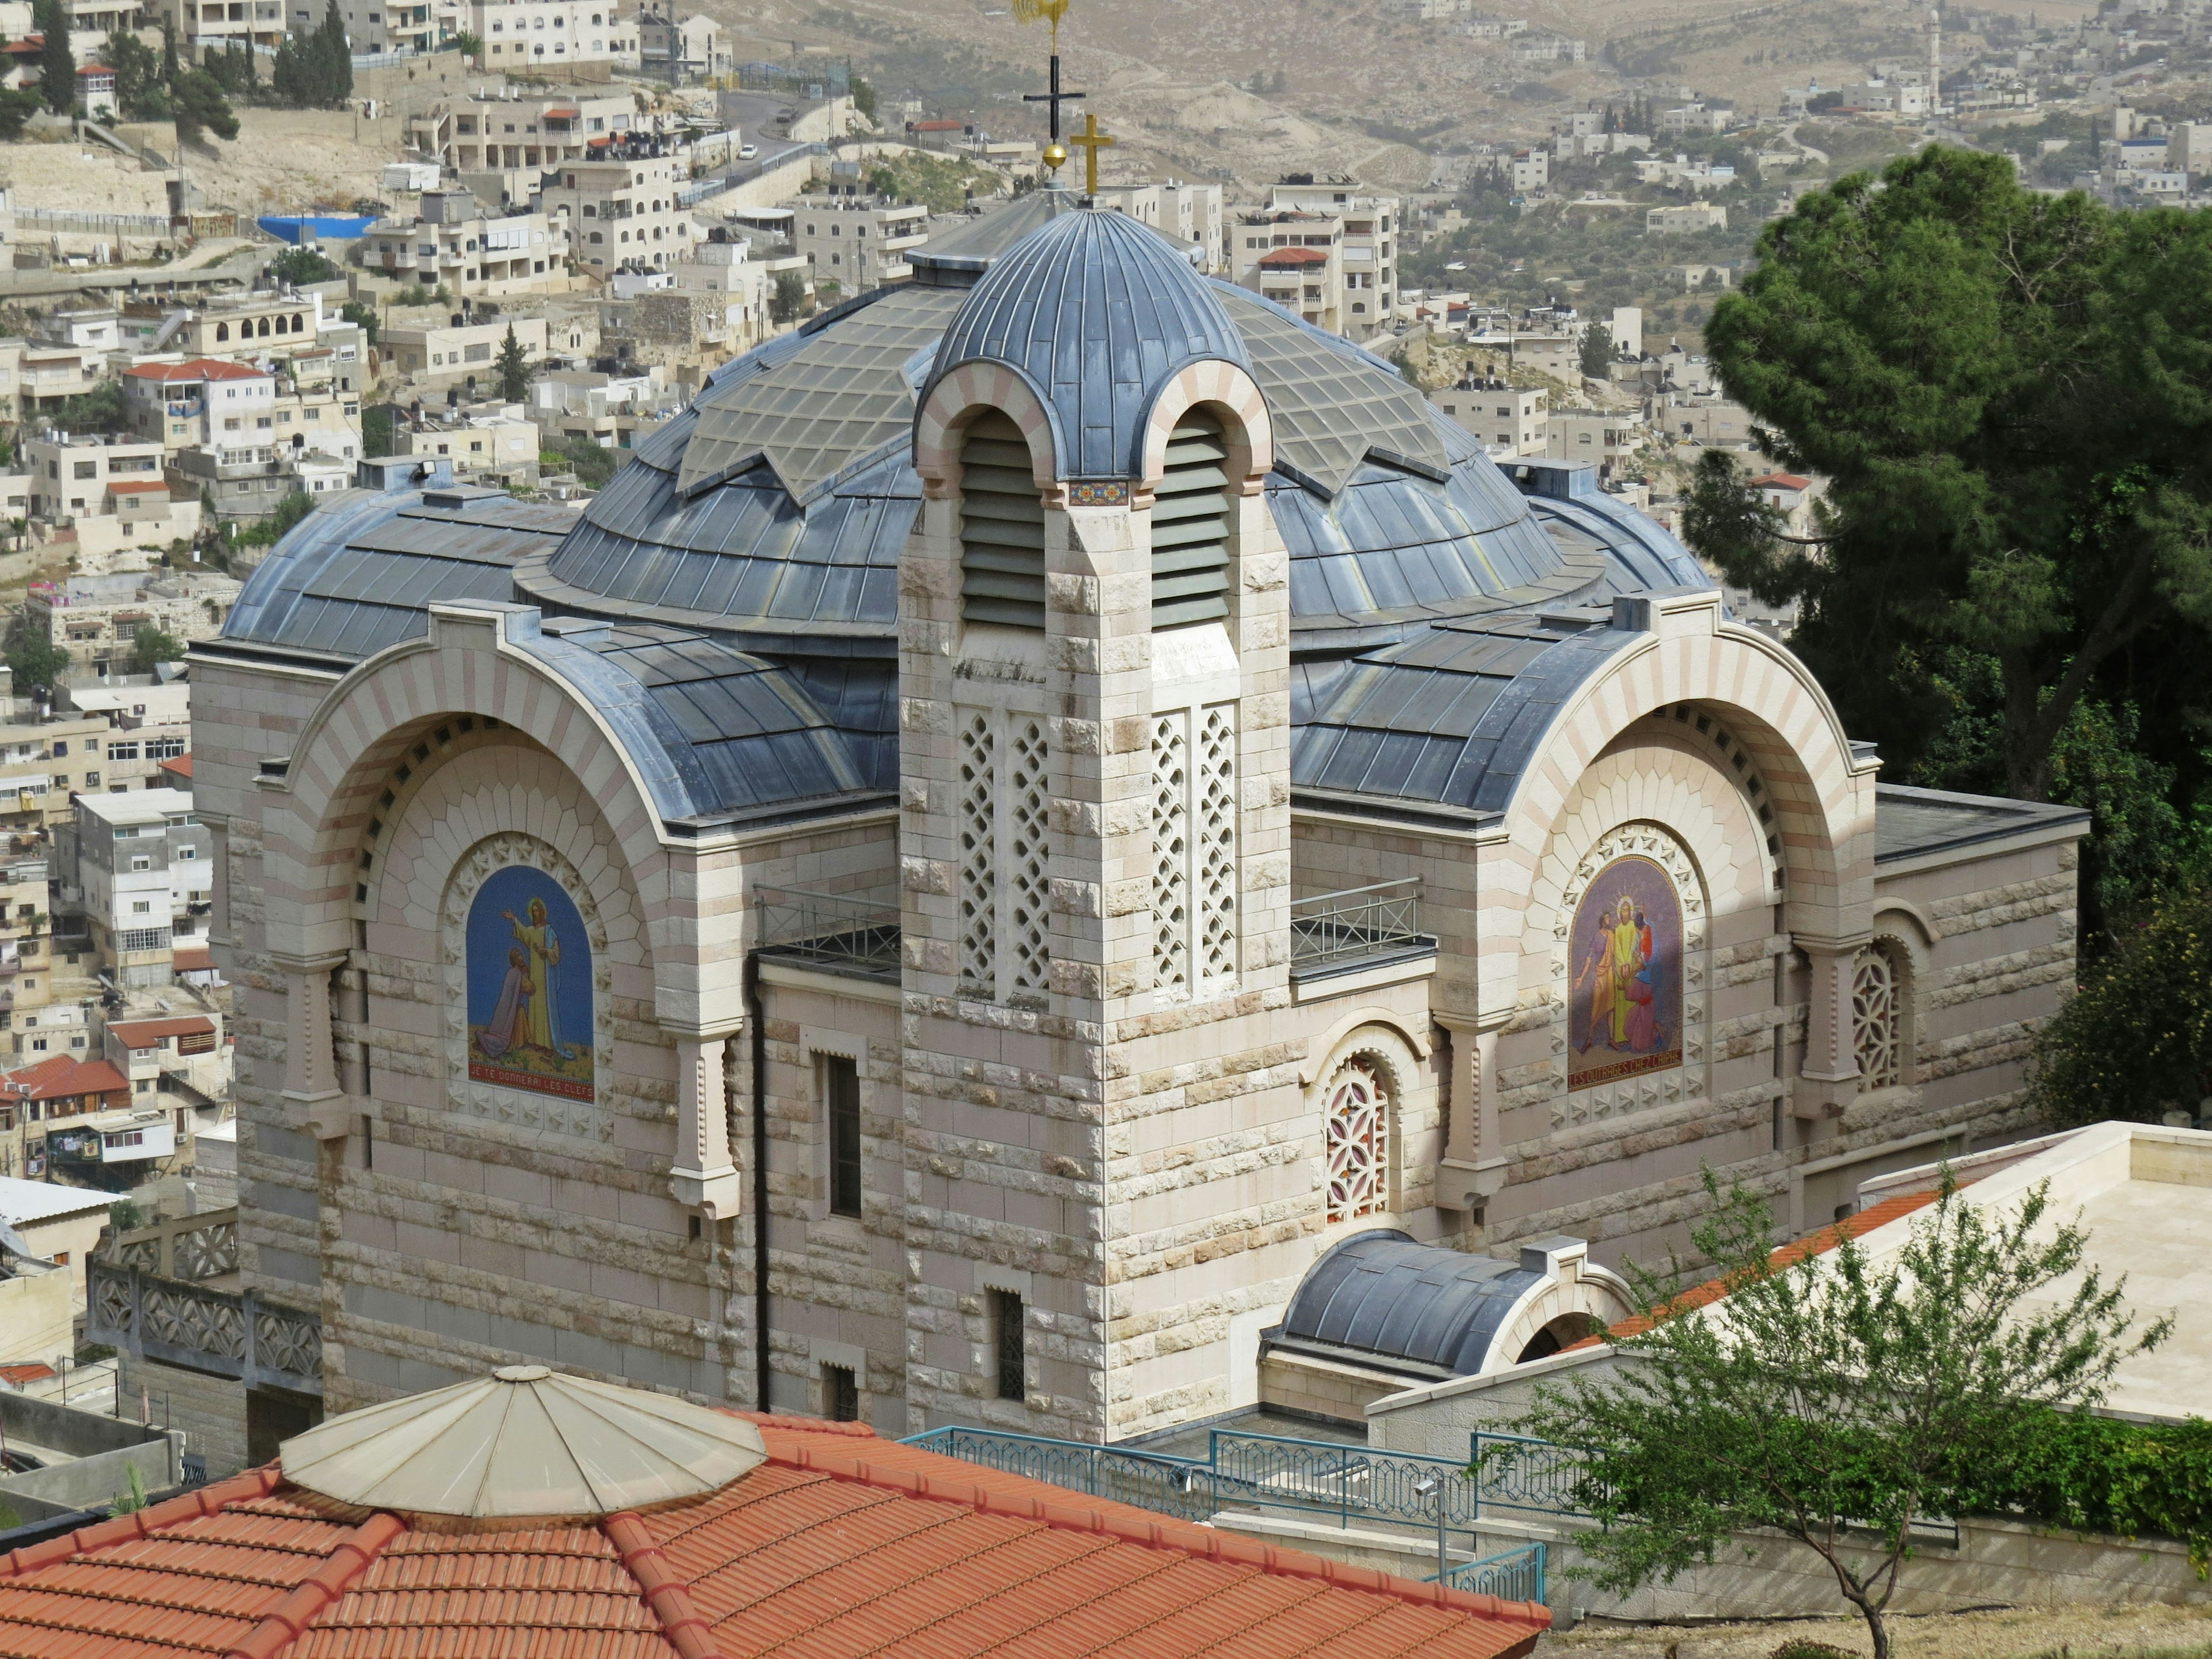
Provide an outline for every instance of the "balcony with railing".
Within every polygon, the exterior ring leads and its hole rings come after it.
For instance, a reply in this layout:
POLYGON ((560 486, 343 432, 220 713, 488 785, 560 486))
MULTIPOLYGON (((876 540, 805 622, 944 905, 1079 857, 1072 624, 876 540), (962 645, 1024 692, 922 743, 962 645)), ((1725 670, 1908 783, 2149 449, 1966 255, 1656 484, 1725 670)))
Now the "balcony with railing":
POLYGON ((1411 877, 1293 899, 1291 905, 1291 969, 1294 979, 1304 981, 1413 960, 1436 953, 1437 939, 1419 930, 1420 877, 1411 877))
POLYGON ((142 1362, 149 1360, 242 1381, 249 1388, 270 1385, 319 1396, 322 1390, 322 1340, 318 1314, 260 1300, 252 1291, 239 1288, 235 1209, 186 1216, 120 1234, 107 1234, 86 1265, 88 1302, 85 1339, 110 1345, 142 1362))
POLYGON ((866 895, 840 895, 763 885, 755 887, 758 945, 763 960, 894 985, 901 981, 901 914, 896 902, 866 895))

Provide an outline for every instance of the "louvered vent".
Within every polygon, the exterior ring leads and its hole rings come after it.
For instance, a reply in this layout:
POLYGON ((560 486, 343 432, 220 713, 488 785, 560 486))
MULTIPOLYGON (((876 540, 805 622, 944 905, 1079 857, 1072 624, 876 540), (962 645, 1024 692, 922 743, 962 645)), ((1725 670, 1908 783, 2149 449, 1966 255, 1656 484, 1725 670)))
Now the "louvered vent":
POLYGON ((1033 478, 1029 448, 1017 425, 1004 414, 992 410, 976 416, 967 428, 962 447, 962 594, 965 620, 1039 629, 1045 628, 1043 507, 1033 478))
POLYGON ((1183 416, 1172 432, 1152 516, 1153 538, 1152 625, 1156 630, 1228 617, 1228 547, 1227 443, 1218 418, 1195 410, 1183 416))

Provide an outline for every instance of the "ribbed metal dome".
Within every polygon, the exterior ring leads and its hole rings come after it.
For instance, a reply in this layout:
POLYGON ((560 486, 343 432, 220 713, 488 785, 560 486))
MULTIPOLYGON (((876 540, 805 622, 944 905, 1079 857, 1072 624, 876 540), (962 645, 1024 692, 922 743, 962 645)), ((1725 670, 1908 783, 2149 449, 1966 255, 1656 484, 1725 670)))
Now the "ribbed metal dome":
POLYGON ((344 1503, 398 1512, 463 1517, 594 1517, 714 1491, 749 1473, 767 1459, 758 1429, 739 1418, 665 1395, 554 1372, 541 1364, 503 1368, 493 1375, 347 1413, 283 1443, 279 1450, 283 1474, 295 1485, 344 1503))
POLYGON ((1128 216, 1109 210, 1080 210, 1061 215, 995 261, 954 317, 938 350, 931 383, 966 362, 988 361, 1011 366, 1030 381, 1054 421, 1059 475, 1064 477, 1127 477, 1141 472, 1144 422, 1161 385, 1189 362, 1221 359, 1251 371, 1243 341, 1209 286, 1159 234, 1128 216))

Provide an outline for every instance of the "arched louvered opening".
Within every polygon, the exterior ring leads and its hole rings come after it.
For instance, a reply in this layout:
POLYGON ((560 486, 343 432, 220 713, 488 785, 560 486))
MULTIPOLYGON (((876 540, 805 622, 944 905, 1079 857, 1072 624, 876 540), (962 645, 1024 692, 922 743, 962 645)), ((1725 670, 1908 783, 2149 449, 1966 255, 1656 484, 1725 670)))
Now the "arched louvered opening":
POLYGON ((1220 418, 1200 409, 1186 412, 1172 431, 1152 512, 1152 625, 1156 629, 1226 618, 1229 614, 1227 441, 1220 418))
POLYGON ((963 439, 961 526, 963 609, 965 620, 1042 630, 1045 626, 1043 507, 1033 478, 1030 451, 1019 428, 1003 412, 987 410, 970 421, 963 439))

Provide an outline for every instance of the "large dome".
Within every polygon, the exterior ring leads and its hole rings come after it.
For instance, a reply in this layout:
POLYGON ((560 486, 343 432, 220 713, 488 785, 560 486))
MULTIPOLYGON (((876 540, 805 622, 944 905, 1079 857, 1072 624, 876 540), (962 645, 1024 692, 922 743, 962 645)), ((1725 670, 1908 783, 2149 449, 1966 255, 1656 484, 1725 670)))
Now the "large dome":
POLYGON ((1709 580, 1671 535, 1613 498, 1574 487, 1571 470, 1538 466, 1520 487, 1387 362, 1237 286, 1194 276, 1167 240, 1127 216, 1031 198, 956 237, 915 282, 863 295, 717 370, 691 408, 653 434, 555 550, 526 558, 517 574, 523 596, 552 610, 733 634, 746 648, 822 656, 895 657, 897 562, 921 501, 910 451, 914 415, 933 374, 981 356, 1022 368, 1066 420, 1107 430, 1098 456, 1080 445, 1070 477, 1127 471, 1126 417, 1180 363, 1214 356, 1247 365, 1267 401, 1276 442, 1267 497, 1291 558, 1291 599, 1297 647, 1334 653, 1399 641, 1429 623, 1709 580))

